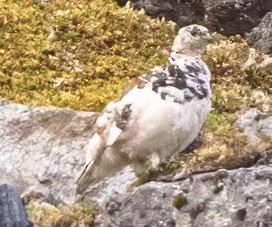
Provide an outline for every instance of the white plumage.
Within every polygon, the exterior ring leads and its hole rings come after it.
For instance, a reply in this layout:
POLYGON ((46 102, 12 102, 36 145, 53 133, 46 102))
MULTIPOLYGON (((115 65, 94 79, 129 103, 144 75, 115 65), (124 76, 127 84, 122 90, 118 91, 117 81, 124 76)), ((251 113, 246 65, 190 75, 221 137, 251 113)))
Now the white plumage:
POLYGON ((172 155, 185 149, 197 136, 207 115, 211 108, 210 73, 208 68, 204 62, 200 59, 200 52, 207 42, 211 37, 208 31, 205 27, 197 25, 192 25, 180 29, 178 34, 174 41, 169 58, 169 65, 165 68, 155 67, 150 74, 141 77, 132 89, 125 94, 119 101, 109 103, 96 123, 96 132, 91 139, 88 148, 86 155, 86 165, 81 175, 77 181, 78 188, 78 192, 82 192, 88 185, 93 184, 105 178, 113 175, 128 165, 132 165, 137 175, 141 174, 151 167, 156 167, 160 162, 167 161, 172 155))

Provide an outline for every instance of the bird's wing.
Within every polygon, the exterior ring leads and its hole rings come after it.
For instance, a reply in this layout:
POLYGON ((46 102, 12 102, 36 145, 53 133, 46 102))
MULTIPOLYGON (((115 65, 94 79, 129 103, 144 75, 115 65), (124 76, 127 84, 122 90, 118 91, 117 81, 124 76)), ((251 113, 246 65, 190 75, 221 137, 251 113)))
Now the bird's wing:
POLYGON ((86 163, 84 168, 82 172, 76 181, 77 187, 77 192, 81 194, 84 190, 92 181, 96 176, 93 176, 94 169, 99 166, 103 155, 106 148, 113 145, 118 139, 124 130, 125 130, 130 117, 131 112, 130 105, 122 105, 118 102, 109 103, 101 115, 97 120, 95 124, 95 132, 90 141, 87 147, 86 156, 86 163))

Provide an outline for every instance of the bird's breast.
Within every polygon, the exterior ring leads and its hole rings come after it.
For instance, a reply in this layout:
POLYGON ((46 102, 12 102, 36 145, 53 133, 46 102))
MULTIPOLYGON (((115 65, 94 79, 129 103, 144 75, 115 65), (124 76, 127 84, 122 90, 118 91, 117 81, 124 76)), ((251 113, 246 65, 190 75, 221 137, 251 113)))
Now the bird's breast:
POLYGON ((179 103, 162 99, 157 93, 148 88, 138 89, 136 88, 132 90, 120 101, 119 106, 120 109, 129 104, 131 109, 131 113, 126 130, 124 131, 123 136, 124 141, 129 141, 129 148, 127 143, 125 149, 130 155, 135 151, 135 155, 145 155, 149 151, 155 151, 166 157, 173 153, 173 150, 182 150, 190 144, 196 137, 204 121, 206 116, 210 110, 210 99, 192 100, 184 104, 179 103))

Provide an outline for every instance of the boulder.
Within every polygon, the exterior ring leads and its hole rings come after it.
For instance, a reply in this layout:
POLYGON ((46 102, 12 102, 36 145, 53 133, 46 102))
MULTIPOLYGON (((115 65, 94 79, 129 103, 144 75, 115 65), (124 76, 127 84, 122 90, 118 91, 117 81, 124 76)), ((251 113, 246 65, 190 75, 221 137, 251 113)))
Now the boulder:
POLYGON ((33 108, 22 105, 10 103, 2 100, 0 103, 0 136, 1 140, 0 145, 0 169, 1 173, 0 184, 6 183, 14 185, 19 188, 21 192, 25 191, 32 192, 40 192, 50 202, 55 203, 59 202, 72 203, 75 201, 76 188, 75 184, 75 180, 85 163, 85 148, 93 132, 92 126, 95 121, 98 114, 90 112, 77 112, 69 109, 49 107, 39 107, 33 108))
POLYGON ((31 227, 33 226, 31 222, 29 221, 19 193, 17 189, 12 186, 5 184, 4 184, 0 186, 0 226, 4 227, 5 226, 10 227, 8 226, 19 227, 31 227))
POLYGON ((254 27, 258 25, 267 12, 272 11, 272 2, 269 0, 227 0, 223 1, 217 0, 203 0, 207 17, 207 22, 209 28, 222 34, 227 36, 232 35, 239 34, 243 36, 248 32, 250 32, 254 27))
POLYGON ((251 108, 244 113, 239 116, 235 123, 245 134, 247 136, 248 144, 256 148, 256 149, 269 141, 272 141, 272 116, 266 114, 259 111, 255 108, 251 108))
POLYGON ((255 48, 260 50, 265 53, 269 54, 272 53, 272 12, 268 12, 263 18, 259 25, 252 29, 252 31, 246 35, 246 41, 255 48))
POLYGON ((144 9, 146 13, 152 17, 159 18, 165 17, 166 19, 177 23, 178 28, 179 28, 195 23, 204 25, 205 12, 204 5, 202 1, 177 1, 169 0, 165 1, 161 0, 132 0, 132 6, 136 9, 144 9))

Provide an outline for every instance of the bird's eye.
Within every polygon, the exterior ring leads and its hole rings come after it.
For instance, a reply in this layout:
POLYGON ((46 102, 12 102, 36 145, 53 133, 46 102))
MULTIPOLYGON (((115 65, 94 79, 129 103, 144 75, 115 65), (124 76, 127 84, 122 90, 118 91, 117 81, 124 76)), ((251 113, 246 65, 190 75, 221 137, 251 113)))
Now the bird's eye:
POLYGON ((172 56, 172 60, 175 61, 175 60, 172 56))
POLYGON ((202 37, 206 37, 210 36, 209 33, 203 32, 201 32, 200 35, 202 37))
POLYGON ((191 34, 191 35, 195 37, 197 34, 194 30, 191 34))
POLYGON ((199 28, 195 27, 194 27, 191 33, 191 35, 195 37, 195 36, 200 35, 201 35, 201 30, 199 28))

